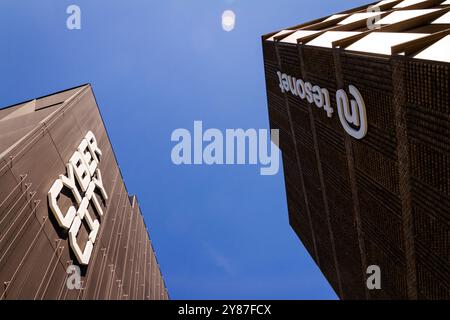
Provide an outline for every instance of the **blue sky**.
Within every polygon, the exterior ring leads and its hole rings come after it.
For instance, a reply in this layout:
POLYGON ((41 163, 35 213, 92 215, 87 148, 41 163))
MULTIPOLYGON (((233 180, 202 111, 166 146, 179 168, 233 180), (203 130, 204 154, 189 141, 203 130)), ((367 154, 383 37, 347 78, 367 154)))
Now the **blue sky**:
POLYGON ((204 128, 269 128, 260 35, 364 4, 369 1, 303 0, 149 0, 110 1, 74 0, 1 0, 0 5, 0 80, 0 107, 88 82, 92 85, 129 191, 138 196, 171 297, 175 299, 336 299, 336 296, 288 224, 283 173, 273 176, 261 176, 256 166, 174 166, 171 161, 171 132, 178 127, 192 130, 194 120, 202 120, 204 128), (66 9, 71 3, 81 7, 82 30, 66 29, 66 9), (236 26, 232 32, 222 31, 221 14, 228 8, 236 13, 236 26))

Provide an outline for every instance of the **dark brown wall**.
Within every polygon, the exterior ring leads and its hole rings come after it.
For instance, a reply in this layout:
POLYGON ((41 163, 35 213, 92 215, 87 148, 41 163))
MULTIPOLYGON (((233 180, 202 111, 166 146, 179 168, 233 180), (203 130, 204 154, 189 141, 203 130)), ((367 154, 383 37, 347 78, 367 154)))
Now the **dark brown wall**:
MULTIPOLYGON (((84 86, 70 102, 65 95, 63 104, 53 107, 55 112, 44 124, 37 124, 33 134, 20 143, 0 163, 0 284, 0 299, 167 299, 168 295, 136 197, 129 197, 99 112, 90 86, 84 86), (55 180, 61 174, 66 174, 65 165, 89 129, 93 132, 103 153, 99 165, 103 178, 104 185, 109 197, 102 205, 105 213, 100 219, 100 229, 89 264, 81 267, 82 273, 82 290, 68 290, 66 283, 67 278, 66 267, 71 264, 77 264, 77 260, 71 250, 66 232, 61 231, 48 205, 47 193, 55 180)), ((87 238, 87 230, 82 230, 79 235, 80 241, 87 238)), ((71 200, 67 198, 59 200, 68 206, 71 200)), ((46 104, 44 100, 39 100, 40 104, 46 104)), ((20 128, 20 118, 16 124, 20 128)), ((65 212, 64 204, 61 211, 65 212)))
POLYGON ((280 146, 282 150, 290 223, 338 295, 344 299, 414 298, 450 299, 450 145, 449 64, 353 53, 333 49, 319 48, 263 40, 264 59, 270 124, 272 129, 280 129, 280 146), (336 112, 335 94, 337 89, 348 88, 349 83, 355 85, 365 99, 369 128, 367 136, 360 140, 353 139, 343 130, 336 112), (276 71, 280 71, 328 89, 335 112, 332 118, 327 118, 325 112, 290 94, 281 92, 276 71), (380 265, 382 277, 382 290, 366 290, 366 268, 370 265, 380 265))

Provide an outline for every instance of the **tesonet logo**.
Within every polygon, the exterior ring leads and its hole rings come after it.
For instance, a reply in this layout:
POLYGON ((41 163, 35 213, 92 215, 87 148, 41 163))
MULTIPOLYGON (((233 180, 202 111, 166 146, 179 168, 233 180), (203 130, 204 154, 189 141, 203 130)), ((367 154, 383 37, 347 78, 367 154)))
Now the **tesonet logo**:
MULTIPOLYGON (((348 134, 356 139, 363 139, 367 133, 368 129, 367 117, 365 104, 361 94, 355 86, 349 85, 349 91, 354 99, 350 100, 345 90, 341 89, 336 92, 336 99, 339 118, 343 128, 348 134)), ((279 85, 282 93, 289 92, 293 95, 297 96, 303 100, 305 99, 311 104, 315 104, 317 108, 321 109, 323 108, 329 118, 333 117, 334 110, 330 102, 330 97, 329 90, 294 77, 278 71, 279 85)))

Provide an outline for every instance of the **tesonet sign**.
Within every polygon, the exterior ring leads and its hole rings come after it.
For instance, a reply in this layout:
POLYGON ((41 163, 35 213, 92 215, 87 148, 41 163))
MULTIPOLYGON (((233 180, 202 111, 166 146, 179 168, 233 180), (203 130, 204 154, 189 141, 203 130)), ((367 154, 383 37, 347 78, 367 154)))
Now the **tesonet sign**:
MULTIPOLYGON (((356 139, 360 139, 364 138, 368 131, 368 127, 366 109, 364 101, 359 91, 354 85, 349 85, 349 93, 354 98, 350 100, 345 90, 341 89, 336 92, 336 99, 339 119, 345 131, 350 135, 356 139)), ((277 73, 279 80, 279 87, 283 93, 288 92, 304 100, 305 99, 311 104, 315 104, 319 109, 323 108, 329 118, 333 116, 334 110, 330 102, 330 95, 328 90, 317 85, 312 84, 278 71, 277 73)))
POLYGON ((97 144, 97 140, 90 130, 83 139, 67 164, 67 176, 61 175, 54 182, 48 193, 48 199, 49 205, 60 227, 69 230, 69 243, 79 263, 86 266, 89 262, 95 241, 97 237, 100 225, 94 214, 88 211, 88 207, 92 203, 99 216, 103 216, 103 211, 99 201, 94 191, 98 189, 105 202, 108 198, 106 191, 103 185, 101 173, 98 166, 102 153, 97 144), (70 206, 64 214, 58 204, 59 197, 64 187, 68 188, 71 192, 77 205, 76 209, 74 205, 70 206), (77 240, 77 236, 84 218, 90 230, 89 239, 86 244, 83 252, 77 240))

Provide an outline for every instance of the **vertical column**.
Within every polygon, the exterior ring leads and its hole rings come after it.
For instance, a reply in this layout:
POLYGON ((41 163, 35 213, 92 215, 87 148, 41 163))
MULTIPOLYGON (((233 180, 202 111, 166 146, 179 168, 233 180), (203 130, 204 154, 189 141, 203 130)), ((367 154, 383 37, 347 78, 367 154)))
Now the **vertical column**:
MULTIPOLYGON (((331 241, 331 248, 332 254, 334 261, 337 278, 339 296, 343 297, 342 285, 341 280, 340 274, 339 267, 336 254, 333 231, 332 232, 330 221, 330 216, 328 202, 326 195, 326 189, 323 177, 323 173, 320 158, 320 154, 319 150, 317 134, 315 125, 314 116, 310 107, 308 111, 310 119, 311 130, 313 138, 314 147, 316 155, 316 160, 320 182, 321 192, 322 190, 322 196, 327 224, 327 226, 331 241)), ((299 58, 301 65, 301 70, 302 76, 305 81, 307 80, 305 77, 306 73, 305 71, 303 53, 302 46, 298 44, 298 50, 299 58)))
MULTIPOLYGON (((358 239, 358 243, 360 251, 362 268, 362 273, 363 283, 366 283, 366 274, 367 266, 365 248, 361 224, 358 190, 356 179, 353 150, 352 145, 352 141, 350 136, 346 134, 345 137, 345 145, 348 168, 351 188, 354 212, 355 214, 354 218, 357 231, 358 239)), ((344 81, 342 72, 340 54, 340 50, 334 50, 333 54, 334 56, 334 61, 337 85, 337 88, 344 88, 344 81)), ((367 286, 364 287, 365 291, 366 299, 369 299, 369 295, 367 286)))
POLYGON ((404 241, 405 255, 407 273, 406 277, 407 281, 407 293, 409 299, 417 299, 417 283, 414 240, 414 231, 412 207, 409 151, 408 146, 407 131, 405 97, 404 78, 404 60, 396 59, 391 60, 393 75, 393 100, 396 129, 398 165, 399 175, 399 192, 402 209, 402 221, 404 241))
MULTIPOLYGON (((289 121, 290 131, 295 151, 297 167, 298 167, 300 175, 300 183, 303 195, 305 202, 306 212, 309 223, 309 227, 311 232, 313 245, 314 249, 314 259, 320 268, 320 261, 318 253, 317 248, 316 240, 314 230, 312 224, 310 209, 306 190, 303 176, 303 172, 301 164, 299 159, 299 155, 297 143, 295 137, 295 133, 291 114, 287 96, 288 92, 284 92, 284 97, 289 121)), ((277 41, 274 44, 279 69, 281 72, 281 63, 277 41)))

